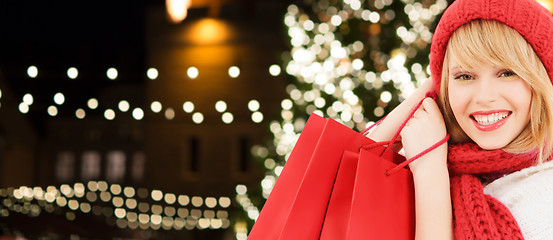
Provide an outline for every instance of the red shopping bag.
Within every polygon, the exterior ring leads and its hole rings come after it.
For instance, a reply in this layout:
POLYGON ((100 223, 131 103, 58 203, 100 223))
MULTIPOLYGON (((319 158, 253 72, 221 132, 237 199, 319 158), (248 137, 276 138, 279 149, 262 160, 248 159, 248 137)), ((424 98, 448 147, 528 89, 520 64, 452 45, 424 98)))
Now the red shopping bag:
POLYGON ((324 119, 316 115, 311 115, 249 236, 248 239, 279 239, 325 240, 336 239, 413 239, 415 223, 414 214, 414 195, 412 175, 405 165, 447 141, 448 136, 424 152, 406 161, 404 157, 391 150, 390 145, 396 142, 400 131, 408 120, 420 105, 422 101, 414 109, 391 140, 387 142, 376 142, 353 130, 331 119, 324 119))
MULTIPOLYGON (((397 141, 400 132, 422 102, 422 99, 404 121, 390 141, 386 142, 374 142, 362 146, 357 153, 345 152, 342 161, 328 207, 320 238, 321 240, 342 239, 354 240, 363 239, 414 239, 415 233, 415 221, 414 188, 412 173, 405 167, 411 162, 443 144, 449 139, 449 135, 426 150, 407 160, 401 155, 391 150, 391 145, 397 141)), ((426 94, 430 96, 436 99, 434 94, 426 94)))
POLYGON ((362 239, 414 239, 415 233, 415 219, 414 190, 412 173, 408 170, 404 168, 398 168, 396 172, 388 174, 387 171, 395 168, 400 163, 405 162, 405 158, 398 154, 388 151, 382 156, 374 153, 376 151, 360 150, 357 171, 351 204, 351 213, 348 224, 347 238, 342 238, 347 240, 362 239))
POLYGON ((321 232, 320 239, 322 240, 345 239, 347 232, 351 210, 351 204, 353 195, 359 155, 357 152, 344 151, 334 185, 321 232))
POLYGON ((359 152, 359 147, 374 142, 361 134, 331 119, 325 119, 313 113, 309 119, 286 163, 248 238, 250 240, 262 239, 266 240, 277 239, 281 240, 286 239, 301 240, 318 239, 320 234, 328 204, 341 160, 344 151, 359 152))
POLYGON ((373 142, 372 144, 363 146, 358 152, 344 152, 331 196, 320 237, 321 240, 344 239, 413 239, 415 223, 413 182, 411 172, 401 166, 391 174, 386 173, 404 162, 405 158, 390 149, 373 142))

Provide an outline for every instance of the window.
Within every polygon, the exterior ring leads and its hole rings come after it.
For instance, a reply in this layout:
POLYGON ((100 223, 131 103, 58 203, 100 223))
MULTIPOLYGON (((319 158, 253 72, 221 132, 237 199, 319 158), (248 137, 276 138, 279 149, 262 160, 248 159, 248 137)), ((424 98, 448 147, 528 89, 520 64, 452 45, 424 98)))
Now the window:
POLYGON ((145 154, 142 152, 136 152, 133 157, 132 170, 132 177, 135 182, 139 182, 143 180, 144 174, 145 164, 146 158, 145 154))
POLYGON ((126 164, 125 165, 126 158, 125 153, 122 151, 112 151, 108 153, 107 158, 106 180, 112 183, 120 182, 124 181, 126 164))
POLYGON ((74 179, 74 164, 75 158, 73 153, 66 151, 63 152, 60 152, 57 157, 56 170, 56 177, 59 182, 68 182, 74 179))
POLYGON ((190 149, 189 156, 190 160, 189 164, 189 170, 192 172, 197 172, 199 167, 198 168, 199 162, 199 139, 195 137, 194 137, 190 139, 190 149))
POLYGON ((180 151, 182 157, 180 168, 182 173, 182 177, 188 181, 197 181, 199 176, 198 174, 202 169, 202 164, 201 160, 202 154, 201 149, 202 143, 201 139, 197 136, 189 136, 182 141, 182 147, 175 151, 180 151))
POLYGON ((82 158, 81 172, 83 181, 87 181, 94 180, 99 178, 101 173, 101 158, 100 154, 96 151, 88 151, 83 153, 82 158))
POLYGON ((250 143, 248 138, 244 136, 241 136, 239 140, 239 159, 237 169, 241 172, 246 172, 249 170, 250 154, 251 156, 250 147, 251 149, 250 143))

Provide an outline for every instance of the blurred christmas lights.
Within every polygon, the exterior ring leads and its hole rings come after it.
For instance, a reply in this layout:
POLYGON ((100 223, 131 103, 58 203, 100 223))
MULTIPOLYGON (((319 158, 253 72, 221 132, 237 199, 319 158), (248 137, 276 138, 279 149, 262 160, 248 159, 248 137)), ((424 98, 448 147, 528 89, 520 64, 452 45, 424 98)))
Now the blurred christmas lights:
MULTIPOLYGON (((98 99, 93 97, 85 103, 89 110, 100 110, 105 120, 114 120, 125 115, 120 115, 113 109, 117 109, 120 112, 124 113, 130 110, 133 103, 128 100, 119 100, 116 106, 109 107, 105 104, 100 103, 98 99), (100 108, 104 105, 104 109, 100 108)), ((82 108, 78 108, 71 110, 61 106, 65 104, 68 106, 72 104, 66 104, 66 98, 64 92, 58 92, 53 95, 53 102, 57 105, 49 105, 43 112, 51 117, 56 117, 65 116, 60 113, 73 112, 73 116, 78 119, 84 119, 88 117, 87 109, 82 108)), ((146 109, 150 109, 152 113, 159 113, 163 110, 164 115, 166 119, 171 120, 177 117, 177 113, 172 107, 166 107, 159 101, 152 101, 146 109)), ((197 124, 203 123, 205 120, 204 114, 199 112, 194 112, 195 104, 190 101, 185 101, 182 106, 184 113, 191 113, 191 120, 197 124)), ((234 122, 235 114, 227 111, 228 105, 225 101, 218 101, 215 106, 217 112, 222 113, 221 122, 228 124, 234 122)), ((248 102, 247 108, 252 112, 251 121, 255 123, 260 123, 264 121, 263 114, 259 110, 259 101, 253 99, 248 102)), ((18 107, 19 112, 25 114, 35 110, 41 111, 31 106, 35 100, 32 93, 26 93, 18 107)), ((148 116, 143 107, 136 107, 131 112, 132 119, 141 120, 148 116)), ((146 73, 147 77, 152 80, 157 79, 159 74, 157 68, 149 68, 146 73)), ((115 80, 118 76, 118 72, 116 68, 109 68, 106 73, 108 79, 115 80)), ((195 67, 190 67, 187 71, 188 76, 192 79, 198 77, 200 71, 195 67)), ((36 66, 30 66, 27 70, 28 77, 35 78, 38 76, 38 70, 36 66)), ((280 67, 274 64, 269 67, 269 71, 272 76, 278 76, 280 73, 280 67)), ((239 68, 232 65, 229 69, 229 75, 234 78, 239 76, 240 72, 239 68)), ((78 75, 78 70, 74 67, 67 69, 67 75, 72 79, 76 79, 78 75)), ((41 99, 37 101, 45 101, 41 99)))
POLYGON ((178 195, 174 193, 164 193, 159 190, 151 190, 152 201, 146 198, 136 198, 135 192, 149 192, 143 188, 136 189, 133 187, 110 184, 104 181, 92 181, 85 183, 63 184, 58 187, 49 186, 44 189, 38 186, 34 187, 23 186, 16 188, 0 188, 0 216, 7 217, 12 213, 26 214, 30 217, 37 217, 44 212, 65 216, 67 220, 74 221, 81 214, 90 214, 104 217, 107 224, 115 222, 119 228, 142 229, 151 229, 156 230, 162 228, 166 230, 199 229, 225 229, 230 227, 229 208, 231 204, 231 198, 225 196, 217 197, 210 196, 206 197, 196 196, 192 197, 193 206, 188 206, 190 197, 186 195, 178 195), (97 202, 98 193, 103 201, 97 202))

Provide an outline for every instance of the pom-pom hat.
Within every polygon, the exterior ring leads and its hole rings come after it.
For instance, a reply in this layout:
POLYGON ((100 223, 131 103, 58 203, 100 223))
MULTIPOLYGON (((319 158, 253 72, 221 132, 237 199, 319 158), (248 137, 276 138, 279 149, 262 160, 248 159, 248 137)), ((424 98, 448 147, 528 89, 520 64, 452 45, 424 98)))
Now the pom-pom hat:
POLYGON ((464 24, 476 19, 495 20, 505 24, 520 33, 532 47, 546 68, 550 81, 553 80, 553 17, 550 12, 534 0, 457 0, 450 5, 446 10, 437 26, 432 39, 430 55, 430 68, 435 91, 439 93, 444 56, 447 46, 450 37, 455 30, 464 24))

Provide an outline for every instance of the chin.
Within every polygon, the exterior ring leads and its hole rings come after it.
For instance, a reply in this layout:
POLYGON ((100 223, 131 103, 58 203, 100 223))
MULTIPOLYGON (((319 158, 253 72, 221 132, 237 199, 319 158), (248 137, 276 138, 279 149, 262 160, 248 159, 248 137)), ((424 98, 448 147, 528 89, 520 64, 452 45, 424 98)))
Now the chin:
POLYGON ((483 143, 481 142, 475 142, 479 147, 485 150, 495 150, 504 148, 508 143, 502 143, 494 142, 496 143, 488 142, 483 143))

